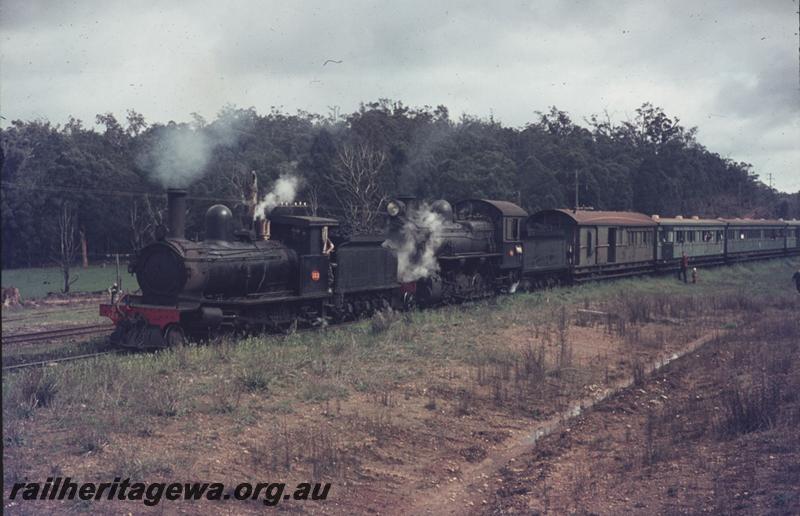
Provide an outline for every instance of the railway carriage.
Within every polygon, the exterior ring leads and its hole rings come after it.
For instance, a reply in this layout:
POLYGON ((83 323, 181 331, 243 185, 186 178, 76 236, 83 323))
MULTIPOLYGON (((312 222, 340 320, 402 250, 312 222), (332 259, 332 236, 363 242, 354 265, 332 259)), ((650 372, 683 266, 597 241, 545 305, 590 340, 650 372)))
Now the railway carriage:
POLYGON ((719 219, 727 223, 726 234, 726 246, 725 253, 728 262, 752 260, 779 254, 785 251, 787 243, 787 223, 781 220, 731 219, 719 219))
MULTIPOLYGON (((564 239, 564 261, 570 269, 573 279, 580 280, 596 276, 621 276, 641 273, 652 269, 654 255, 656 222, 646 215, 629 212, 555 209, 541 211, 531 216, 526 223, 531 235, 549 231, 561 233, 564 239)), ((535 238, 532 243, 535 249, 535 238)))
POLYGON ((688 256, 693 264, 715 264, 724 262, 725 248, 725 222, 717 219, 704 219, 694 216, 688 219, 680 216, 670 218, 652 217, 658 224, 658 244, 656 248, 656 260, 659 267, 669 269, 679 267, 681 259, 684 253, 688 256))
POLYGON ((800 254, 800 220, 794 220, 786 221, 786 248, 787 254, 800 254))

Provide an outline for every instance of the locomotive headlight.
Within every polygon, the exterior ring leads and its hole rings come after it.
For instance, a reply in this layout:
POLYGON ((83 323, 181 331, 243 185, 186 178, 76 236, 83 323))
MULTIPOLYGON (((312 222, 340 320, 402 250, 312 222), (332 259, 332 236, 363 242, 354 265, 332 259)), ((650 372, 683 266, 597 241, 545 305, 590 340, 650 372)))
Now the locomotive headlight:
POLYGON ((393 200, 387 203, 386 209, 389 216, 394 217, 400 215, 403 210, 402 202, 393 200))

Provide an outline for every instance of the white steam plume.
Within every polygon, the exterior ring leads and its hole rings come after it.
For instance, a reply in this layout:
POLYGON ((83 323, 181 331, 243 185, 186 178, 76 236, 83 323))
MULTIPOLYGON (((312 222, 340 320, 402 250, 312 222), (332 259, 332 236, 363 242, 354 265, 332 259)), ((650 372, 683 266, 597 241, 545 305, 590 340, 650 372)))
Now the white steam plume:
POLYGON ((275 183, 271 191, 264 196, 263 200, 258 203, 255 210, 254 221, 263 218, 277 206, 284 203, 290 203, 295 200, 301 182, 299 177, 292 175, 282 175, 275 183))
POLYGON ((410 282, 431 276, 440 269, 436 257, 436 253, 442 243, 442 236, 445 220, 440 214, 432 211, 427 204, 422 204, 419 208, 410 212, 402 228, 402 238, 400 242, 395 244, 398 260, 398 275, 401 282, 410 282))
POLYGON ((229 145, 235 141, 235 132, 228 121, 217 121, 213 125, 200 129, 194 129, 187 125, 171 125, 159 129, 153 148, 148 154, 140 157, 140 165, 149 171, 152 179, 157 180, 164 188, 177 187, 185 188, 203 176, 215 148, 220 145, 229 145))

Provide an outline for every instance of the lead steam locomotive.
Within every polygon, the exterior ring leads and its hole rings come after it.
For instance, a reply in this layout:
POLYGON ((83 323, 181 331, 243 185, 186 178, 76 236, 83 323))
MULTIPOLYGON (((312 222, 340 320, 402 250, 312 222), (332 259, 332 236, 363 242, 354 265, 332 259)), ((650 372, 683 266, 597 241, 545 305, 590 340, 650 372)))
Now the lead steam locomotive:
POLYGON ((101 305, 101 314, 111 318, 117 326, 111 340, 124 347, 155 348, 182 342, 187 334, 204 335, 221 330, 286 330, 300 325, 316 325, 353 319, 396 304, 397 278, 397 259, 392 251, 382 246, 382 239, 368 238, 331 241, 330 230, 339 224, 333 219, 310 216, 304 206, 281 206, 272 210, 267 221, 254 225, 260 229, 232 231, 233 215, 225 205, 214 205, 205 214, 205 240, 196 242, 185 239, 185 190, 168 190, 168 233, 162 231, 156 241, 143 248, 129 266, 129 271, 135 273, 141 289, 141 295, 128 295, 118 303, 101 305))

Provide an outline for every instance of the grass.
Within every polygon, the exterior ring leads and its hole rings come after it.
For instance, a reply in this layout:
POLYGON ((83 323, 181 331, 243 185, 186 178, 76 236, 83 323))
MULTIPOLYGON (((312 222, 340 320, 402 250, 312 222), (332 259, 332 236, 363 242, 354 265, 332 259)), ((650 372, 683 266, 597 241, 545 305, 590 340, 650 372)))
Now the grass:
MULTIPOLYGON (((565 305, 579 303, 600 304, 607 310, 622 313, 631 324, 671 316, 682 317, 703 311, 743 307, 753 310, 759 296, 741 294, 741 286, 757 275, 771 293, 770 303, 783 303, 775 288, 797 263, 787 260, 708 271, 703 276, 707 283, 689 287, 670 278, 635 279, 584 285, 501 298, 498 302, 451 307, 415 313, 402 317, 383 314, 358 326, 280 337, 251 337, 234 344, 227 340, 213 346, 194 346, 147 355, 108 358, 59 368, 66 390, 71 385, 80 392, 99 393, 120 398, 118 385, 133 382, 144 391, 163 392, 164 382, 181 384, 174 396, 196 400, 213 392, 218 405, 231 408, 242 394, 278 394, 306 402, 323 402, 338 398, 343 399, 356 392, 373 392, 420 377, 433 365, 445 367, 455 362, 470 364, 479 383, 492 387, 497 395, 496 379, 534 386, 545 376, 544 356, 538 348, 514 350, 481 338, 490 331, 522 324, 548 335, 560 350, 553 367, 564 370, 572 364, 571 350, 564 334, 565 305), (113 367, 114 382, 103 372, 113 367), (189 389, 182 380, 187 377, 194 378, 189 389), (97 383, 104 377, 109 383, 97 383)), ((471 392, 455 391, 455 396, 463 406, 471 401, 471 392)), ((14 390, 15 374, 4 377, 4 391, 14 390)), ((795 296, 787 285, 785 302, 790 304, 795 296)), ((649 337, 656 336, 659 342, 667 339, 664 334, 641 332, 649 337)), ((175 412, 174 408, 164 408, 163 413, 175 412)))
MULTIPOLYGON (((8 269, 2 271, 2 288, 15 287, 19 289, 21 298, 25 300, 36 299, 44 297, 49 293, 60 293, 63 286, 63 277, 59 267, 45 267, 43 268, 8 269)), ((86 269, 76 266, 71 271, 71 278, 78 278, 70 287, 70 292, 95 292, 107 290, 111 284, 116 281, 116 270, 115 263, 107 266, 93 265, 86 269)), ((120 273, 123 288, 128 291, 133 291, 139 288, 135 277, 127 272, 127 263, 120 263, 120 273)))

